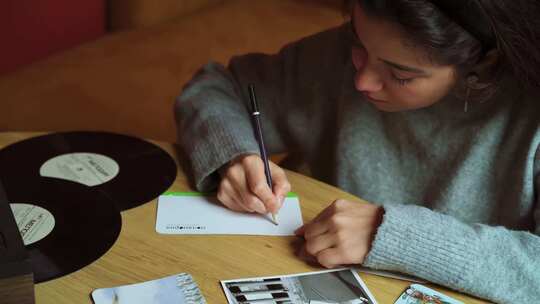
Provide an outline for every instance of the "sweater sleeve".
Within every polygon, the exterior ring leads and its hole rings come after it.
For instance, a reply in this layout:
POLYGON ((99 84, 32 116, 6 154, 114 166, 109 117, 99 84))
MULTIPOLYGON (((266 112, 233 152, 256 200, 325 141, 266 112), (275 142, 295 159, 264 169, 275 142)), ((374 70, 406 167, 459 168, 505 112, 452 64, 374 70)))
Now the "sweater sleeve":
MULTIPOLYGON (((540 237, 536 234, 527 231, 515 231, 502 227, 489 226, 481 224, 466 224, 452 217, 415 205, 387 205, 382 223, 373 242, 371 251, 364 262, 364 266, 374 268, 408 273, 451 288, 500 303, 536 303, 540 297, 540 237)), ((537 208, 535 215, 537 224, 540 219, 540 212, 537 208)))
POLYGON ((240 154, 249 153, 258 153, 258 146, 253 136, 248 111, 242 98, 240 86, 234 79, 231 73, 221 65, 211 62, 200 69, 185 87, 175 103, 175 113, 179 143, 190 163, 196 188, 200 191, 211 191, 216 185, 218 180, 214 172, 227 162, 240 154))
POLYGON ((175 105, 175 116, 177 124, 178 141, 190 163, 196 188, 200 191, 211 191, 217 186, 218 178, 216 170, 238 155, 249 153, 260 153, 254 136, 249 113, 249 98, 247 90, 248 83, 254 84, 261 114, 260 116, 266 148, 270 154, 285 152, 294 148, 311 149, 305 140, 315 139, 318 131, 324 126, 319 117, 324 113, 321 100, 327 99, 328 93, 326 88, 332 88, 335 83, 326 83, 321 77, 333 71, 340 73, 340 66, 335 62, 343 59, 340 53, 345 25, 288 44, 278 53, 273 55, 259 54, 249 54, 232 58, 227 67, 212 62, 202 67, 186 85, 177 99, 175 105), (312 100, 311 96, 316 96, 318 101, 312 100))

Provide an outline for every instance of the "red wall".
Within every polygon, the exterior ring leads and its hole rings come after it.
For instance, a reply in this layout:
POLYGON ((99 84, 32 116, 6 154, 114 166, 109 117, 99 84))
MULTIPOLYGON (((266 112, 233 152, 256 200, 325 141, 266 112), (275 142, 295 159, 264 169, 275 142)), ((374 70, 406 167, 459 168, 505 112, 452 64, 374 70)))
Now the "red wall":
POLYGON ((0 0, 0 75, 18 67, 44 57, 57 51, 65 49, 86 41, 92 40, 104 34, 105 30, 105 0, 0 0))

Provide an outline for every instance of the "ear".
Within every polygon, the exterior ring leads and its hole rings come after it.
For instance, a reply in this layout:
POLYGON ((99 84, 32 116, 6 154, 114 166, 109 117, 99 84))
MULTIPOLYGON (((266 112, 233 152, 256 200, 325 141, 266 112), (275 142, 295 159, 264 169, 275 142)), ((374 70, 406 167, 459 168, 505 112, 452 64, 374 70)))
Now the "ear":
POLYGON ((488 76, 493 76, 491 73, 493 72, 499 61, 501 56, 500 55, 499 51, 496 49, 490 49, 486 54, 480 61, 480 62, 475 65, 472 70, 472 72, 477 73, 475 74, 481 75, 481 79, 485 77, 489 79, 490 77, 488 76))

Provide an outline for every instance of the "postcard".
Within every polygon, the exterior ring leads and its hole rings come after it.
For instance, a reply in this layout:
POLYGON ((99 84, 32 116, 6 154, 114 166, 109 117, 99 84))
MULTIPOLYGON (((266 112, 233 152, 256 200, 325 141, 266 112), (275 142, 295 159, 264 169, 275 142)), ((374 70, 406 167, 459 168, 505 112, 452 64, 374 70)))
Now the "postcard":
POLYGON ((403 293, 394 304, 422 304, 426 303, 439 304, 463 304, 462 302, 452 298, 439 292, 422 285, 418 284, 411 284, 403 293))
POLYGON ((296 195, 290 194, 286 197, 278 215, 279 226, 273 223, 269 215, 236 212, 228 209, 219 202, 215 196, 194 192, 180 192, 178 193, 167 193, 158 198, 158 205, 156 225, 156 232, 164 234, 216 234, 251 235, 293 236, 296 229, 303 225, 299 199, 296 195))

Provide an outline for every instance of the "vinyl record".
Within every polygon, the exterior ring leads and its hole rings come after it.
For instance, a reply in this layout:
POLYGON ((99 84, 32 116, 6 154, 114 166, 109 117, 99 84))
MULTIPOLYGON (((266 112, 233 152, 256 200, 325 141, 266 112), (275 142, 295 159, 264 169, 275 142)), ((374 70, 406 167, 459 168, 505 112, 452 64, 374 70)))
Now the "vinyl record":
POLYGON ((134 137, 104 132, 83 132, 54 133, 30 138, 10 145, 0 150, 0 179, 4 180, 7 190, 20 184, 30 184, 47 179, 56 179, 75 182, 84 185, 109 197, 120 211, 132 208, 150 201, 154 199, 169 188, 176 178, 177 170, 176 164, 169 154, 159 147, 149 142, 134 137))
POLYGON ((96 191, 92 191, 87 187, 69 182, 54 180, 41 180, 36 183, 26 185, 25 189, 7 189, 6 194, 29 255, 36 283, 53 279, 70 273, 80 269, 96 260, 109 250, 116 240, 121 229, 121 217, 119 212, 107 197, 96 191), (65 183, 71 183, 68 187, 65 183))

